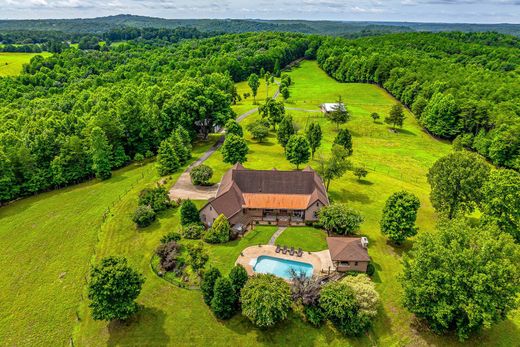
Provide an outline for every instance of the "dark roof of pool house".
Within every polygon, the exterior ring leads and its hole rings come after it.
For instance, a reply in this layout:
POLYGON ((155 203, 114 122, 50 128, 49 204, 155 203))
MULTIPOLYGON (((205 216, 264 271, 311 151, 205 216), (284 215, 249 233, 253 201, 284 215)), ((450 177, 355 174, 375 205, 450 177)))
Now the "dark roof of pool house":
POLYGON ((355 237, 327 237, 327 242, 332 261, 370 261, 366 245, 364 246, 363 242, 363 238, 355 237))

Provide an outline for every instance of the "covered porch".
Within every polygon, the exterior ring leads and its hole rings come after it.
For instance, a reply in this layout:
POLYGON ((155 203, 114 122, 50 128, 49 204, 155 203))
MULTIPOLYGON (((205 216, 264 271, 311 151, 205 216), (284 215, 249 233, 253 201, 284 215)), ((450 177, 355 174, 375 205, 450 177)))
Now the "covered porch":
POLYGON ((257 224, 287 225, 305 225, 305 210, 277 209, 246 209, 245 213, 250 216, 252 221, 257 224))

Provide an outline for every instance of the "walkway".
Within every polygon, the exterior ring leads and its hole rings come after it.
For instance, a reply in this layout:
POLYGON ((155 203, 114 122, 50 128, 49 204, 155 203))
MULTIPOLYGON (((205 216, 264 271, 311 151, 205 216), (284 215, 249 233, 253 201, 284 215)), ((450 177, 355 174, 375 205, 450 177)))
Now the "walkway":
MULTIPOLYGON (((224 130, 223 128, 219 133, 223 134, 216 143, 186 169, 181 175, 170 190, 169 195, 171 199, 180 199, 207 200, 216 196, 216 192, 218 191, 219 183, 209 187, 201 186, 194 186, 191 182, 190 172, 195 167, 201 164, 211 156, 216 151, 220 148, 225 139, 224 130)), ((247 117, 257 112, 259 108, 255 108, 242 114, 236 118, 236 122, 240 122, 247 117)), ((279 95, 279 87, 273 96, 276 99, 279 95)), ((274 82, 279 86, 279 82, 274 82)))
POLYGON ((277 231, 272 235, 271 239, 270 239, 268 244, 270 245, 274 245, 276 240, 286 229, 286 227, 279 227, 277 231))

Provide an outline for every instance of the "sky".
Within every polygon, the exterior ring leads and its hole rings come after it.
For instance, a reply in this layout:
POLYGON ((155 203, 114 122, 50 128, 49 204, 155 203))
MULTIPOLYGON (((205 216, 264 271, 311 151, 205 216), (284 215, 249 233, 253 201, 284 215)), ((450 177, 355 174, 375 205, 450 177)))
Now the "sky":
POLYGON ((129 14, 151 16, 165 18, 241 18, 282 19, 335 20, 358 21, 397 21, 420 22, 481 23, 520 23, 520 0, 278 0, 274 1, 262 0, 258 1, 244 0, 0 0, 0 18, 5 19, 70 18, 86 18, 120 14, 129 14))

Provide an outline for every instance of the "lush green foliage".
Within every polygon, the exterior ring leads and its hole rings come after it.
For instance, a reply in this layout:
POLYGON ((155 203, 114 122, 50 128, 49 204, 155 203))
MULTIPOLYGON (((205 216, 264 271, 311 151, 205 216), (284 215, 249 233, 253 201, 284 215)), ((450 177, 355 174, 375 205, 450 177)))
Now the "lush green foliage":
POLYGON ((341 128, 334 140, 334 144, 336 144, 342 146, 346 151, 348 156, 353 155, 352 137, 349 130, 345 128, 342 129, 341 128))
POLYGON ((246 317, 250 319, 253 324, 261 328, 271 327, 280 321, 286 319, 291 306, 291 293, 289 285, 282 279, 273 275, 267 274, 257 274, 249 279, 241 292, 242 312, 246 317))
POLYGON ((444 214, 450 219, 459 214, 463 214, 473 212, 482 198, 481 188, 486 181, 488 177, 490 169, 488 164, 476 155, 470 153, 460 152, 455 152, 444 157, 436 161, 429 171, 427 177, 431 187, 430 199, 436 210, 444 214))
POLYGON ((237 264, 232 268, 230 272, 229 277, 230 280, 234 290, 237 297, 238 298, 240 297, 240 293, 242 289, 245 285, 249 277, 248 276, 247 272, 243 266, 239 264, 237 264))
POLYGON ((314 158, 314 155, 316 151, 316 149, 320 147, 322 138, 322 133, 320 125, 316 123, 311 123, 306 133, 306 137, 308 141, 310 147, 311 153, 311 157, 314 158))
POLYGON ((196 206, 190 199, 182 201, 180 208, 180 221, 182 226, 187 226, 191 224, 196 224, 200 223, 200 217, 199 212, 196 206))
POLYGON ((251 138, 259 142, 263 142, 268 136, 269 135, 269 131, 268 124, 266 126, 266 122, 262 120, 258 120, 249 124, 248 123, 247 129, 251 134, 251 138))
POLYGON ((213 290, 213 297, 211 301, 211 308, 217 318, 222 319, 228 319, 232 317, 236 311, 237 296, 230 279, 226 277, 221 277, 216 280, 213 290))
POLYGON ((411 255, 405 258, 402 282, 404 293, 404 305, 417 316, 426 319, 434 331, 441 333, 454 329, 460 339, 466 339, 473 332, 481 328, 486 327, 506 318, 508 313, 518 306, 517 297, 520 291, 520 247, 515 244, 511 236, 489 227, 472 227, 464 220, 454 220, 441 225, 436 233, 422 233, 418 236, 411 255))
POLYGON ((179 255, 181 246, 174 240, 172 240, 164 243, 161 243, 156 250, 156 254, 160 259, 160 265, 162 270, 167 271, 173 271, 178 265, 177 259, 179 255))
POLYGON ((221 150, 224 161, 225 162, 230 164, 243 163, 247 160, 247 155, 249 151, 247 143, 243 138, 233 134, 231 134, 226 136, 224 143, 222 146, 221 150))
POLYGON ((132 219, 134 223, 136 223, 137 226, 142 228, 151 225, 156 218, 156 214, 152 207, 148 205, 139 205, 135 211, 133 216, 132 219))
POLYGON ((347 82, 375 82, 382 86, 411 109, 424 127, 435 135, 452 139, 458 135, 463 136, 466 147, 472 148, 491 159, 495 164, 520 169, 520 137, 516 134, 520 133, 520 118, 518 73, 520 49, 517 39, 512 44, 504 43, 512 39, 493 33, 466 34, 458 33, 441 34, 423 33, 409 33, 354 40, 326 39, 318 50, 317 56, 320 66, 337 80, 347 82))
POLYGON ((286 147, 286 157, 289 162, 296 165, 298 170, 300 165, 308 162, 310 158, 310 148, 309 143, 306 138, 302 135, 295 134, 290 137, 288 141, 286 147))
POLYGON ((193 223, 182 227, 181 233, 183 238, 190 239, 201 239, 205 231, 205 230, 204 226, 199 223, 193 223))
POLYGON ((270 125, 272 125, 273 129, 276 130, 276 125, 281 122, 285 114, 284 102, 278 101, 273 98, 267 98, 264 104, 261 104, 258 109, 258 111, 262 117, 262 118, 267 120, 270 125))
POLYGON ((330 282, 323 287, 321 291, 319 300, 320 306, 323 310, 326 317, 344 334, 348 336, 360 336, 370 325, 370 321, 369 317, 361 313, 359 305, 357 301, 355 292, 348 284, 340 282, 330 282))
POLYGON ((160 242, 163 244, 173 241, 177 241, 176 242, 181 240, 181 234, 178 232, 176 231, 172 231, 162 236, 160 242))
POLYGON ((231 231, 229 222, 224 214, 220 214, 214 221, 211 227, 204 235, 204 241, 215 244, 228 242, 230 238, 230 233, 231 231))
POLYGON ((188 244, 187 247, 189 258, 189 263, 194 271, 198 272, 202 270, 205 266, 209 258, 209 256, 202 242, 198 240, 198 242, 188 244))
POLYGON ((372 282, 368 276, 364 274, 360 274, 355 276, 348 276, 343 279, 342 282, 347 284, 353 291, 358 305, 359 305, 359 314, 364 315, 368 317, 373 318, 377 316, 378 308, 380 304, 380 297, 377 291, 376 291, 374 282, 372 282))
POLYGON ((208 306, 211 305, 212 300, 214 295, 214 287, 217 279, 221 278, 220 270, 214 267, 211 267, 205 271, 203 275, 200 287, 203 297, 204 301, 208 306))
POLYGON ((120 257, 108 257, 102 259, 99 264, 92 267, 88 287, 88 296, 91 301, 90 305, 93 318, 97 320, 115 320, 113 319, 126 320, 137 311, 138 307, 135 301, 141 290, 144 281, 144 277, 129 266, 126 258, 120 257))
POLYGON ((289 140, 292 135, 296 134, 296 130, 293 123, 293 118, 289 115, 285 115, 282 119, 279 125, 277 132, 277 139, 279 144, 285 149, 287 144, 289 140))
MULTIPOLYGON (((91 132, 90 139, 90 153, 92 157, 92 168, 97 178, 103 179, 107 179, 111 177, 110 151, 110 147, 106 136, 103 130, 99 127, 94 127, 91 132)), ((57 161, 55 157, 53 168, 56 168, 52 171, 62 171, 57 169, 57 167, 62 168, 57 164, 61 162, 61 157, 57 161)), ((60 183, 65 178, 61 175, 60 183)))
POLYGON ((180 161, 178 156, 172 143, 168 140, 161 141, 158 151, 157 160, 157 164, 156 164, 159 175, 163 176, 168 175, 174 173, 178 169, 180 165, 180 161))
POLYGON ((504 169, 492 171, 487 181, 482 188, 483 197, 481 203, 481 209, 483 213, 483 220, 486 222, 491 222, 495 223, 504 231, 509 233, 515 238, 517 242, 520 242, 520 174, 512 170, 504 169))
POLYGON ((339 179, 353 166, 347 158, 349 154, 346 149, 338 145, 333 145, 331 151, 331 155, 328 159, 320 155, 319 162, 319 171, 322 178, 325 182, 327 191, 329 190, 330 182, 334 179, 339 179))
POLYGON ((243 131, 242 127, 236 120, 232 119, 230 119, 225 123, 226 134, 234 134, 238 136, 243 137, 243 131))
POLYGON ((148 205, 156 212, 163 211, 171 206, 170 198, 167 191, 164 186, 158 186, 154 188, 147 188, 142 190, 139 194, 138 201, 138 205, 148 205))
POLYGON ((393 193, 387 200, 383 211, 383 215, 381 221, 381 231, 393 242, 397 244, 401 244, 409 237, 416 235, 418 229, 415 224, 417 216, 417 212, 420 206, 420 202, 418 198, 411 193, 404 191, 393 193))
POLYGON ((204 164, 200 164, 192 169, 190 172, 190 176, 191 180, 194 185, 208 185, 213 175, 213 171, 212 168, 204 164))
POLYGON ((353 168, 353 173, 358 179, 358 181, 362 181, 360 180, 368 175, 368 170, 361 166, 360 166, 353 168))
POLYGON ((402 127, 405 118, 404 109, 401 103, 396 103, 391 109, 389 114, 385 119, 385 123, 392 125, 395 129, 397 127, 402 127))
POLYGON ((362 215, 356 210, 349 207, 343 203, 334 203, 330 205, 322 207, 318 212, 319 222, 327 231, 342 235, 351 235, 358 231, 364 219, 362 215))

